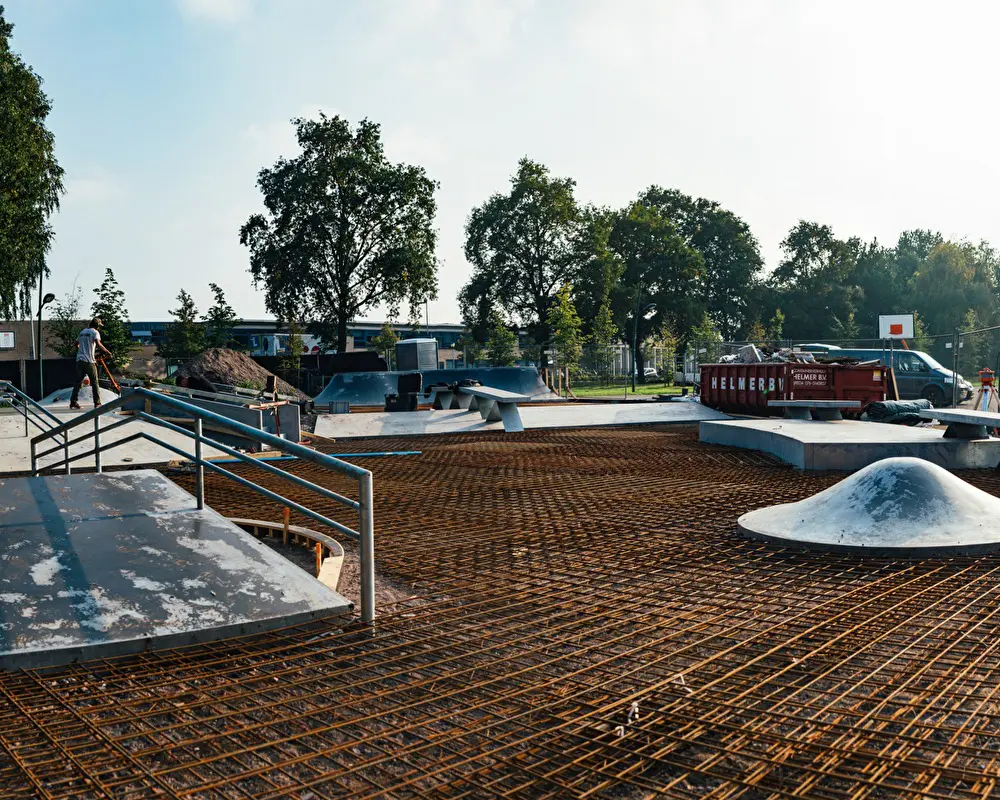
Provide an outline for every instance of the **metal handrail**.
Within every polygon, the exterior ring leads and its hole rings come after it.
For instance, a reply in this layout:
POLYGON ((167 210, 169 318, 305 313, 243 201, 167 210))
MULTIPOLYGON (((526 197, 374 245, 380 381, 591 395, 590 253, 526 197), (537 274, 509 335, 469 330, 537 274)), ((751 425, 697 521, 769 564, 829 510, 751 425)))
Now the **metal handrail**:
POLYGON ((114 400, 45 431, 31 439, 31 472, 35 477, 43 470, 64 468, 68 475, 73 462, 93 455, 97 473, 102 472, 101 453, 138 439, 144 439, 192 461, 196 471, 196 499, 199 510, 205 507, 204 472, 206 468, 335 530, 358 542, 360 553, 362 622, 371 623, 375 614, 374 581, 374 530, 372 473, 365 469, 177 399, 142 388, 135 388, 114 400), (359 500, 355 501, 300 477, 258 460, 205 436, 202 430, 203 421, 357 480, 359 488, 359 500), (355 530, 213 463, 202 457, 203 446, 209 446, 285 480, 359 512, 359 530, 355 530), (142 411, 104 428, 105 432, 140 419, 194 439, 194 453, 189 453, 144 431, 102 445, 100 417, 121 407, 133 396, 144 397, 174 408, 194 418, 194 432, 142 411), (92 438, 95 446, 92 450, 69 456, 69 445, 92 438), (93 433, 70 440, 69 430, 93 422, 93 433), (38 453, 38 445, 57 436, 63 437, 63 445, 38 453), (64 450, 63 458, 51 464, 39 467, 39 458, 64 450))
POLYGON ((17 408, 20 403, 20 412, 24 418, 25 426, 25 436, 30 436, 29 422, 43 432, 50 431, 60 425, 60 420, 50 411, 6 380, 0 380, 0 397, 10 400, 12 405, 17 408))

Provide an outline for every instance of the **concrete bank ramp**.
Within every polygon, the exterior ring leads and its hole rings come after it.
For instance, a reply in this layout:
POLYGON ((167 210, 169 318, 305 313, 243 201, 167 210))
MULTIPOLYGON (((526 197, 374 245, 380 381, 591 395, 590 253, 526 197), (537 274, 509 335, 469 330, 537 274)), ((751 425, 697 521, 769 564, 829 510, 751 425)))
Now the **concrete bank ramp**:
MULTIPOLYGON (((469 379, 477 380, 485 386, 530 396, 533 402, 559 399, 542 381, 535 367, 492 367, 483 368, 423 370, 422 374, 424 388, 436 383, 452 383, 469 379)), ((334 375, 321 393, 313 399, 319 408, 334 401, 346 401, 359 406, 384 406, 385 394, 396 393, 398 377, 404 373, 394 372, 367 372, 341 373, 334 375)))
MULTIPOLYGON (((524 429, 574 428, 665 423, 692 423, 704 420, 727 419, 726 415, 695 402, 650 402, 630 404, 601 404, 593 403, 537 405, 519 408, 524 429)), ((437 410, 412 412, 384 412, 317 415, 315 434, 331 438, 345 438, 395 436, 503 431, 503 422, 485 422, 479 413, 459 410, 437 410)))
POLYGON ((924 556, 979 553, 1000 550, 1000 531, 996 523, 1000 510, 1000 499, 969 484, 941 467, 920 458, 897 457, 884 459, 868 466, 831 487, 805 500, 755 510, 740 517, 738 522, 741 532, 752 538, 812 549, 864 551, 876 555, 911 555, 924 556))

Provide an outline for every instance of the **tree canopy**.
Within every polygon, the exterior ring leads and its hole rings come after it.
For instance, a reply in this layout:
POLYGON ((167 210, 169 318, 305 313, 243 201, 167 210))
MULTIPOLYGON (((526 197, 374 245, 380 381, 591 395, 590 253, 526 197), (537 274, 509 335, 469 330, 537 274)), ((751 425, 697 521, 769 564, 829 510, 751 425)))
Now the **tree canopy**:
POLYGON ((12 25, 5 20, 4 9, 0 4, 0 266, 0 317, 8 319, 32 315, 32 289, 46 272, 45 259, 54 238, 49 218, 58 207, 63 188, 63 172, 54 155, 54 136, 45 125, 52 106, 42 89, 42 80, 11 48, 12 25))
POLYGON ((264 288, 266 307, 278 316, 295 316, 295 310, 308 322, 310 331, 345 352, 348 323, 380 303, 394 313, 405 300, 413 306, 436 297, 435 182, 427 177, 422 167, 391 163, 385 158, 379 125, 364 119, 353 129, 343 117, 320 115, 318 120, 293 119, 301 153, 293 159, 282 159, 259 173, 257 184, 262 193, 267 214, 253 214, 240 230, 240 242, 250 249, 250 271, 255 284, 264 288))
POLYGON ((555 291, 575 276, 581 261, 576 239, 580 231, 580 212, 574 197, 574 181, 567 178, 554 178, 543 164, 522 158, 512 179, 510 193, 493 195, 483 205, 472 210, 466 226, 465 254, 473 269, 472 276, 459 295, 464 317, 471 327, 482 327, 496 306, 527 327, 539 352, 549 341, 548 312, 555 291))

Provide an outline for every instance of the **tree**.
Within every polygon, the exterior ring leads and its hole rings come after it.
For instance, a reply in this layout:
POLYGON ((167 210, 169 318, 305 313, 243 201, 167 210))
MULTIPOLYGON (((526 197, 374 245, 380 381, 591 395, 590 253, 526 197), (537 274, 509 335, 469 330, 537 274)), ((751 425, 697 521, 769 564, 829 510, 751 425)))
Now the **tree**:
POLYGON ((547 321, 552 295, 557 288, 573 279, 582 261, 576 242, 580 224, 580 213, 574 198, 574 180, 566 178, 552 178, 546 166, 522 157, 508 194, 495 194, 481 206, 473 209, 466 226, 465 256, 473 267, 473 275, 459 296, 466 324, 476 316, 470 309, 497 306, 527 328, 537 348, 543 350, 550 338, 547 321))
POLYGON ((693 350, 697 363, 713 363, 717 361, 720 355, 720 346, 723 340, 721 335, 706 310, 700 320, 690 331, 688 339, 688 347, 693 350))
POLYGON ((44 261, 54 237, 49 218, 58 208, 60 196, 63 192, 63 172, 54 155, 54 138, 45 123, 52 106, 42 89, 42 79, 9 47, 13 26, 4 19, 4 8, 0 4, 0 266, 0 318, 11 319, 21 316, 30 318, 34 309, 32 288, 38 285, 40 277, 49 273, 44 261))
POLYGON ((783 337, 784 330, 785 316, 780 308, 776 308, 768 323, 766 330, 766 339, 771 342, 777 345, 783 337))
POLYGON ((505 323, 499 315, 495 315, 486 348, 486 353, 491 366, 498 367, 511 366, 515 364, 517 359, 516 350, 518 342, 517 334, 505 323))
POLYGON ((50 347, 63 358, 75 358, 78 351, 78 336, 84 326, 81 321, 82 289, 74 284, 72 289, 65 295, 64 299, 57 301, 51 313, 47 328, 48 333, 47 342, 50 347))
POLYGON ((177 298, 179 304, 178 308, 169 312, 177 321, 168 324, 165 339, 157 348, 156 354, 164 359, 182 360, 189 359, 203 352, 205 348, 205 328, 198 320, 198 312, 192 297, 182 288, 177 298))
POLYGON ((571 295, 571 286, 567 282, 557 291, 555 301, 548 313, 547 323, 552 335, 552 345, 557 354, 557 362, 560 366, 568 368, 572 374, 578 370, 583 351, 582 323, 573 303, 571 295))
MULTIPOLYGON (((610 236, 609 245, 622 264, 622 276, 611 297, 611 306, 615 322, 628 339, 636 366, 643 364, 642 345, 647 336, 667 323, 676 330, 687 330, 705 314, 705 304, 691 287, 702 277, 704 264, 700 253, 688 246, 677 231, 676 227, 659 209, 636 202, 620 213, 610 236), (651 303, 656 306, 650 313, 642 312, 651 303)), ((640 382, 644 382, 643 370, 636 371, 640 382)))
POLYGON ((758 320, 754 320, 750 325, 746 332, 746 341, 759 346, 763 346, 768 338, 767 332, 764 326, 758 320))
POLYGON ((231 346, 233 339, 233 331, 242 321, 228 303, 221 287, 214 283, 209 283, 210 288, 214 295, 215 301, 203 318, 205 324, 204 335, 204 345, 209 348, 222 348, 231 346))
POLYGON ((287 325, 289 332, 287 348, 279 360, 280 368, 285 374, 285 380, 298 386, 303 348, 302 327, 298 322, 295 313, 289 313, 287 325))
MULTIPOLYGON (((974 377, 979 370, 987 366, 986 340, 984 334, 969 334, 962 337, 962 347, 960 351, 960 357, 968 374, 974 377)), ((969 309, 963 317, 961 328, 964 331, 970 331, 977 330, 983 327, 975 309, 969 309)))
POLYGON ((780 243, 785 255, 771 277, 771 286, 786 315, 786 323, 790 335, 812 340, 838 338, 851 324, 850 315, 857 312, 863 293, 856 283, 855 272, 864 247, 859 239, 839 240, 828 226, 801 220, 780 243))
POLYGON ((661 376, 665 384, 672 385, 674 380, 674 363, 680 343, 680 339, 669 323, 664 323, 659 330, 649 337, 649 344, 660 349, 661 358, 656 366, 661 372, 661 376))
POLYGON ((591 369, 595 372, 603 384, 608 384, 612 372, 613 354, 612 349, 618 338, 618 328, 614 323, 609 302, 605 301, 599 309, 592 323, 588 349, 589 353, 588 361, 591 369))
POLYGON ((392 327, 389 321, 383 323, 378 335, 372 339, 371 343, 372 349, 384 356, 385 359, 391 370, 394 357, 396 344, 399 340, 392 327))
POLYGON ((259 173, 258 182, 268 214, 253 214, 240 230, 240 242, 250 249, 250 269, 255 285, 264 286, 266 307, 278 316, 291 305, 301 309, 309 330, 326 342, 335 342, 339 353, 347 350, 347 325, 366 310, 383 303, 393 314, 405 299, 412 307, 436 296, 435 184, 419 166, 389 163, 384 154, 379 125, 363 119, 353 131, 345 119, 321 114, 318 120, 294 119, 301 154, 290 160, 283 158, 259 173))
POLYGON ((484 348, 483 344, 475 338, 470 330, 465 330, 458 339, 456 343, 456 347, 463 355, 463 366, 468 367, 474 365, 481 359, 484 348))
POLYGON ((97 297, 91 308, 92 316, 101 318, 103 325, 101 332, 102 343, 112 353, 111 362, 120 370, 127 368, 131 360, 134 347, 129 326, 129 317, 125 304, 125 293, 119 287, 112 270, 109 266, 106 270, 104 279, 100 287, 94 290, 97 297))
POLYGON ((748 325, 755 311, 750 304, 752 287, 758 282, 763 266, 758 243, 746 222, 732 212, 705 198, 693 198, 673 189, 669 190, 653 185, 640 195, 639 202, 649 208, 654 208, 671 221, 687 246, 699 252, 705 265, 697 286, 693 285, 688 289, 702 295, 708 311, 726 340, 732 340, 748 325))

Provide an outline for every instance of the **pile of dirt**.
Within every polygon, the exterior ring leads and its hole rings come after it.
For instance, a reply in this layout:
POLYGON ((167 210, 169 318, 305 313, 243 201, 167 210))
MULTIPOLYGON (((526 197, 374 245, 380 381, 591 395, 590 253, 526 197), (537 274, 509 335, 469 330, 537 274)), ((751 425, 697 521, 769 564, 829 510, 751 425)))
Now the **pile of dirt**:
MULTIPOLYGON (((222 348, 213 348, 192 359, 179 368, 175 374, 177 378, 198 376, 216 384, 263 390, 266 384, 267 378, 273 374, 265 369, 247 355, 238 351, 222 348)), ((280 394, 293 396, 303 401, 308 401, 309 397, 283 380, 277 378, 277 389, 280 394)))

